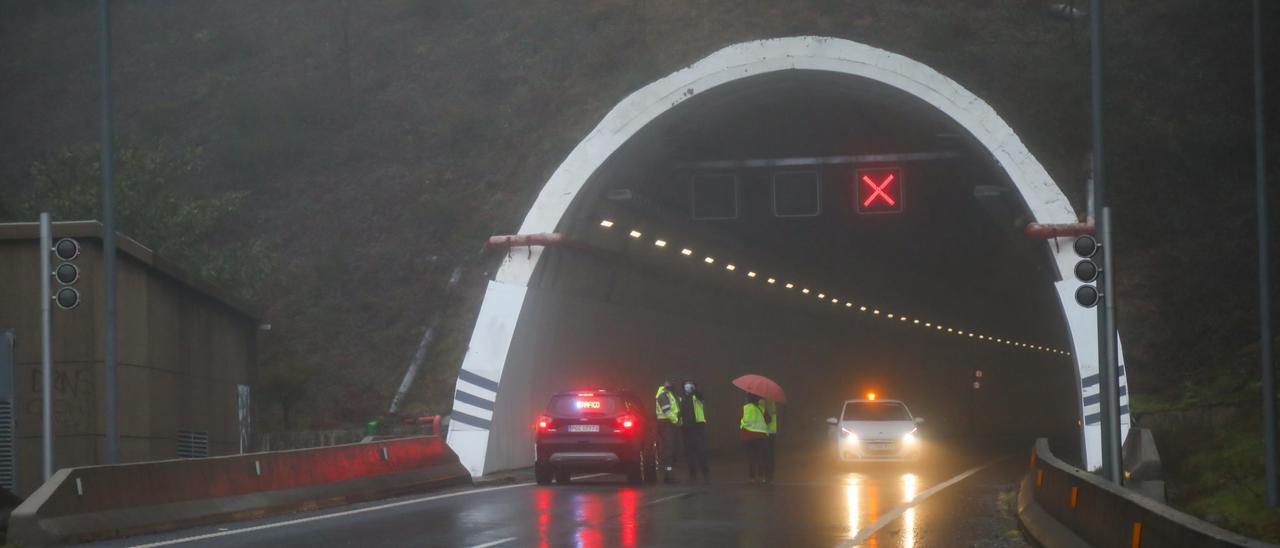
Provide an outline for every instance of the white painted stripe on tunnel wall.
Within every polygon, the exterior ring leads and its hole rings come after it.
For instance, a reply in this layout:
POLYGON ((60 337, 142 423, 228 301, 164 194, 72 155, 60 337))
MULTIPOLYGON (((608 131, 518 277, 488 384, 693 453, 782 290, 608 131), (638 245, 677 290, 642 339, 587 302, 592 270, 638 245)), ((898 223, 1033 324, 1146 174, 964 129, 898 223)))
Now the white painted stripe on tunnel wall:
POLYGON ((451 423, 448 439, 448 444, 460 457, 460 461, 473 477, 479 477, 483 475, 480 467, 483 465, 483 459, 463 459, 462 455, 484 455, 488 444, 489 430, 470 426, 465 429, 454 429, 455 423, 451 423))
MULTIPOLYGON (((1099 404, 1086 405, 1085 399, 1100 394, 1100 384, 1086 382, 1088 378, 1097 376, 1099 371, 1099 353, 1097 331, 1097 309, 1087 309, 1074 302, 1074 293, 1081 284, 1070 274, 1064 279, 1055 283, 1061 305, 1072 336, 1072 350, 1077 370, 1079 415, 1082 446, 1085 468, 1092 471, 1098 469, 1102 464, 1100 423, 1088 424, 1084 418, 1100 412, 1099 404)), ((1072 238, 1062 238, 1056 245, 1058 261, 1061 272, 1071 273, 1070 266, 1062 270, 1065 263, 1072 265, 1078 260, 1071 246, 1072 238)), ((1121 438, 1128 435, 1129 416, 1127 412, 1121 416, 1121 438)), ((1121 375, 1120 385, 1128 388, 1126 375, 1121 375)), ((1124 365, 1123 348, 1118 346, 1120 363, 1124 365)), ((1121 402, 1127 406, 1128 400, 1126 395, 1121 402)))
POLYGON ((455 400, 472 404, 485 409, 492 409, 496 398, 491 395, 479 395, 459 389, 455 391, 455 400))
POLYGON ((492 420, 493 412, 489 410, 483 409, 473 405, 455 400, 453 410, 464 413, 471 416, 486 420, 492 420))
MULTIPOLYGON (((484 300, 462 365, 463 369, 482 378, 498 382, 499 391, 501 375, 527 291, 525 286, 491 282, 487 286, 484 300)), ((459 457, 462 464, 475 476, 482 476, 488 444, 488 430, 475 426, 451 421, 447 442, 459 457)), ((480 410, 456 401, 454 405, 460 411, 469 407, 474 408, 464 412, 480 418, 493 419, 493 413, 485 410, 483 414, 472 414, 480 410)), ((455 390, 469 387, 475 383, 459 380, 455 385, 455 390)))
POLYGON ((496 400, 497 392, 477 385, 460 378, 456 386, 458 391, 459 390, 491 400, 496 400))
POLYGON ((907 510, 922 503, 931 497, 975 474, 1010 457, 1008 455, 975 467, 945 481, 935 485, 922 492, 910 500, 903 503, 882 515, 874 522, 859 531, 853 539, 837 544, 841 548, 856 546, 866 543, 869 539, 886 526, 895 521, 907 510))
POLYGON ((475 373, 466 369, 459 370, 459 380, 469 383, 470 385, 479 387, 490 392, 496 392, 499 386, 498 382, 475 373))
MULTIPOLYGON (((515 337, 516 327, 528 288, 505 283, 489 282, 475 327, 471 334, 471 341, 462 360, 462 369, 469 373, 498 384, 498 389, 502 392, 502 369, 507 363, 507 354, 511 349, 511 338, 515 337)), ((464 467, 476 478, 485 474, 484 465, 489 452, 489 434, 492 424, 487 429, 482 426, 462 423, 450 423, 449 428, 448 443, 464 467)), ((477 384, 461 379, 454 386, 454 391, 477 384)), ((495 420, 493 412, 486 411, 484 415, 471 415, 484 419, 495 420)), ((453 405, 461 411, 469 406, 454 400, 453 405)))

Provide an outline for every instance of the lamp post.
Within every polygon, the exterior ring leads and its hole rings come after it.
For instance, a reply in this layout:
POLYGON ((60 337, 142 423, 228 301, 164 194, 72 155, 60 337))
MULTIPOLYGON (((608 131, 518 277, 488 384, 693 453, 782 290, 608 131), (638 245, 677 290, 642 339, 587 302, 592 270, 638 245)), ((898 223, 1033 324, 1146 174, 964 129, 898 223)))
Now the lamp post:
POLYGON ((117 301, 115 223, 114 219, 113 148, 111 74, 110 0, 100 0, 100 28, 99 45, 101 77, 101 166, 102 178, 101 201, 104 284, 104 347, 106 419, 106 460, 108 464, 118 463, 117 398, 117 301))
POLYGON ((1260 355, 1262 375, 1266 500, 1268 506, 1275 507, 1280 504, 1280 486, 1277 481, 1276 398, 1272 350, 1269 257, 1269 213, 1266 181, 1264 87, 1263 81, 1261 7, 1259 0, 1252 0, 1253 49, 1253 72, 1255 103, 1255 120, 1256 194, 1259 271, 1259 301, 1260 355))

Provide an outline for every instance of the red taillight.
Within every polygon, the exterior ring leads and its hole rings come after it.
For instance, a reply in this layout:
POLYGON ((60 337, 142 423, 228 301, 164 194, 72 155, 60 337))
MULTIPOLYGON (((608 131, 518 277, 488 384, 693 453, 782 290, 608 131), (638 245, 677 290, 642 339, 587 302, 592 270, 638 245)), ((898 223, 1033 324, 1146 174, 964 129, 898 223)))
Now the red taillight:
POLYGON ((553 421, 550 417, 542 416, 537 421, 535 424, 538 430, 547 430, 551 426, 553 421))
POLYGON ((618 417, 617 421, 621 428, 625 430, 629 430, 633 429, 635 425, 635 418, 629 415, 625 415, 618 417))

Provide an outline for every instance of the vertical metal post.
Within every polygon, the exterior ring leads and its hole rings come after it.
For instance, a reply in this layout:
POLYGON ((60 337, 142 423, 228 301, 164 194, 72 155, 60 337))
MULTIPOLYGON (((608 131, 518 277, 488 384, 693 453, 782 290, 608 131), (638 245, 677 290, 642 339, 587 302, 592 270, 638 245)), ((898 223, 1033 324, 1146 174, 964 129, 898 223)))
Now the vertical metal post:
POLYGON ((402 382, 394 396, 388 409, 388 413, 393 415, 398 413, 400 406, 407 395, 426 357, 428 351, 435 337, 435 320, 433 319, 432 324, 428 326, 420 340, 420 343, 403 378, 402 382))
MULTIPOLYGON (((1103 0, 1092 0, 1090 12, 1091 30, 1091 80, 1092 126, 1092 169, 1095 210, 1104 214, 1095 216, 1096 225, 1104 250, 1101 268, 1104 280, 1111 280, 1113 276, 1109 259, 1109 221, 1105 214, 1108 201, 1106 192, 1103 131, 1103 76, 1102 72, 1103 14, 1103 0)), ((1118 382, 1114 368, 1108 360, 1108 337, 1115 338, 1109 325, 1108 305, 1098 306, 1099 334, 1099 358, 1101 422, 1103 471, 1104 477, 1118 483, 1120 476, 1119 463, 1119 447, 1113 440, 1118 438, 1119 433, 1118 410, 1115 405, 1118 382)), ((1104 288, 1104 302, 1110 302, 1111 297, 1104 288)))
POLYGON ((1271 302, 1270 298, 1268 193, 1266 183, 1264 84, 1263 79, 1261 9, 1260 0, 1254 0, 1252 4, 1255 116, 1256 193, 1258 225, 1260 350, 1261 357, 1264 427, 1266 499, 1268 506, 1275 507, 1280 503, 1280 486, 1277 479, 1277 466, 1276 401, 1271 326, 1271 302))
POLYGON ((100 25, 101 111, 101 155, 102 179, 101 200, 103 229, 104 305, 104 347, 106 418, 106 460, 108 464, 118 463, 117 396, 117 314, 116 254, 114 209, 112 104, 111 83, 111 37, 110 0, 100 0, 100 25))
POLYGON ((40 246, 41 302, 42 325, 41 340, 41 375, 42 449, 43 479, 47 481, 53 472, 53 427, 52 404, 52 321, 51 311, 52 303, 51 284, 52 268, 51 264, 52 240, 50 217, 48 213, 40 213, 39 218, 40 246))
POLYGON ((1101 378, 1103 383, 1101 394, 1104 403, 1102 407, 1103 419, 1110 428, 1104 431, 1108 438, 1104 444, 1112 449, 1104 458, 1107 459, 1105 465, 1114 475, 1108 478, 1117 483, 1122 483, 1122 448, 1119 395, 1118 340, 1115 307, 1115 263, 1113 257, 1114 250, 1110 207, 1103 207, 1102 212, 1103 221, 1102 243, 1103 260, 1106 267, 1103 294, 1106 322, 1103 345, 1105 353, 1101 378))
MULTIPOLYGON (((388 414, 396 414, 408 393, 427 355, 429 349, 434 340, 436 327, 439 317, 438 310, 430 320, 403 378, 402 382, 392 400, 388 410, 388 414)), ((451 293, 460 281, 463 270, 462 266, 458 266, 453 269, 445 289, 446 294, 451 293)))

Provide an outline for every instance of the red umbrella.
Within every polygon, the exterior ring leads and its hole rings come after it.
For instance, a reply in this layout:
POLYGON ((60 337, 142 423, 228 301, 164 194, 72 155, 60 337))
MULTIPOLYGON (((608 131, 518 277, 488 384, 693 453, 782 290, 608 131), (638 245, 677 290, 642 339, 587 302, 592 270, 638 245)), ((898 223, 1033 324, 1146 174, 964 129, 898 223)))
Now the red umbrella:
POLYGON ((774 381, 764 376, 752 374, 748 374, 737 378, 732 381, 733 385, 749 393, 777 402, 786 402, 786 396, 781 387, 774 381))

